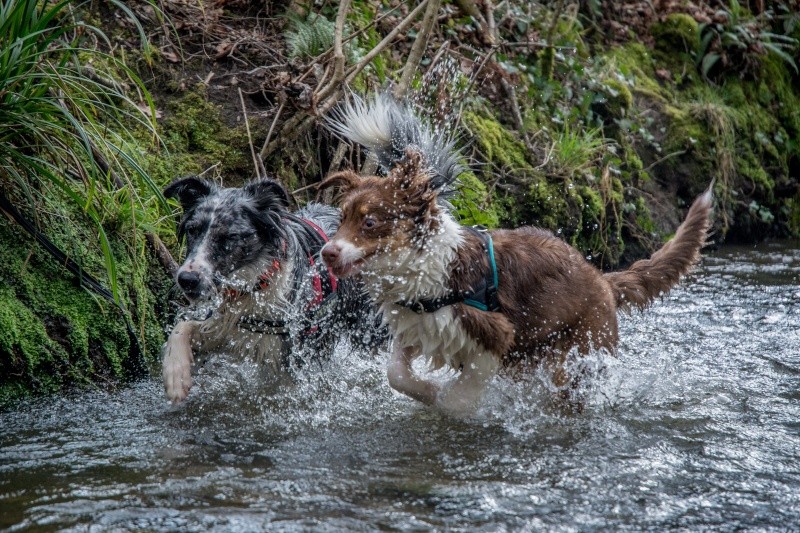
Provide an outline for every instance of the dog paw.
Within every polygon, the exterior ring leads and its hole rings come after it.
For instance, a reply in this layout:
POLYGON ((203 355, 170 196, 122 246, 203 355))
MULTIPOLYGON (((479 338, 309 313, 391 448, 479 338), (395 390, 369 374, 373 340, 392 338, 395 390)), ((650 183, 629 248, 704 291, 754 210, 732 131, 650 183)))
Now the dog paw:
POLYGON ((435 403, 435 407, 440 411, 454 418, 467 418, 475 415, 480 403, 481 396, 467 395, 461 394, 457 388, 451 387, 443 390, 438 394, 435 403))
POLYGON ((167 398, 174 403, 178 403, 182 401, 187 397, 192 384, 191 370, 193 362, 193 358, 191 348, 188 343, 177 341, 172 338, 165 344, 162 365, 162 376, 167 398))

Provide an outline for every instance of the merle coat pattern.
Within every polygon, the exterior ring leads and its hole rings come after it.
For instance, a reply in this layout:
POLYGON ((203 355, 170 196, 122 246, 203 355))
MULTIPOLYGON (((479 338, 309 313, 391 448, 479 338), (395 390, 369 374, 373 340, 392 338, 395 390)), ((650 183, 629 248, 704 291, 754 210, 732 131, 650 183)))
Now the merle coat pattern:
POLYGON ((255 180, 241 188, 222 188, 199 177, 187 177, 175 181, 164 190, 165 197, 177 197, 184 211, 178 229, 179 238, 186 238, 187 256, 176 272, 176 282, 192 305, 180 317, 164 345, 162 374, 167 397, 175 403, 185 399, 192 385, 191 371, 195 353, 203 355, 223 351, 244 354, 277 373, 296 363, 329 353, 342 331, 349 332, 355 344, 379 342, 381 337, 375 313, 358 282, 333 280, 318 255, 324 240, 313 224, 329 236, 338 228, 339 212, 335 208, 313 203, 294 213, 289 212, 289 196, 280 184, 270 179, 255 180), (335 294, 331 294, 333 283, 338 285, 335 294))

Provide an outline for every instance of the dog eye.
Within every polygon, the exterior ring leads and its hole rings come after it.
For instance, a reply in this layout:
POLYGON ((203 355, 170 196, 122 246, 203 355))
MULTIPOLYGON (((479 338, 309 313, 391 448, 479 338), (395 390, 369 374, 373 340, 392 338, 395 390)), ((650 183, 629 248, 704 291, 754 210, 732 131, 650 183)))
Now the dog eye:
POLYGON ((369 229, 373 228, 377 225, 377 221, 375 218, 371 217, 367 217, 363 220, 362 224, 364 228, 369 229))
POLYGON ((189 236, 193 236, 197 234, 200 229, 200 224, 194 223, 196 224, 189 224, 184 227, 184 230, 188 237, 189 236))

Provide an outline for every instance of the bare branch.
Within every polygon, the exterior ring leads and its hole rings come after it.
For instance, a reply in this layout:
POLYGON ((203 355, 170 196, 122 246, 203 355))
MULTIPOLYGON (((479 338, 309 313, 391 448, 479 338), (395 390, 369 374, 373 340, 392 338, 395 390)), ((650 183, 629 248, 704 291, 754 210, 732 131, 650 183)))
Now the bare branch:
POLYGON ((169 276, 172 278, 179 267, 169 251, 158 236, 154 233, 148 232, 145 235, 147 241, 160 263, 169 276))
POLYGON ((335 25, 334 34, 334 79, 343 79, 344 75, 345 59, 342 42, 345 23, 350 4, 350 0, 341 0, 335 25))
POLYGON ((475 22, 479 25, 479 29, 487 44, 491 45, 495 45, 494 35, 488 28, 488 22, 481 12, 475 1, 476 0, 456 0, 456 2, 463 12, 472 17, 475 22))
POLYGON ((523 121, 516 92, 514 86, 509 83, 505 78, 500 78, 500 83, 509 98, 512 110, 512 117, 513 117, 516 129, 521 132, 523 129, 523 121))
POLYGON ((256 175, 259 178, 266 177, 266 171, 260 158, 256 156, 255 148, 254 147, 250 130, 246 107, 241 88, 238 88, 238 92, 243 112, 243 117, 246 128, 247 136, 256 175))
POLYGON ((274 130, 276 124, 285 106, 285 102, 282 102, 277 111, 266 136, 265 141, 259 154, 262 161, 271 150, 268 150, 268 146, 274 130))
POLYGON ((394 91, 395 98, 402 99, 405 95, 427 47, 429 38, 433 28, 441 4, 441 0, 429 0, 423 19, 420 30, 412 47, 402 73, 401 78, 394 91))
MULTIPOLYGON (((408 29, 417 17, 426 7, 430 0, 422 0, 419 5, 406 16, 397 26, 355 65, 346 70, 343 79, 334 75, 325 86, 317 90, 315 98, 318 103, 315 110, 317 115, 322 115, 332 108, 344 94, 343 88, 347 85, 382 52, 394 41, 397 36, 408 29)), ((272 126, 260 154, 263 159, 277 147, 278 142, 293 137, 311 127, 317 117, 300 113, 296 113, 281 126, 279 139, 271 139, 272 126)), ((277 120, 277 115, 273 125, 277 120)))

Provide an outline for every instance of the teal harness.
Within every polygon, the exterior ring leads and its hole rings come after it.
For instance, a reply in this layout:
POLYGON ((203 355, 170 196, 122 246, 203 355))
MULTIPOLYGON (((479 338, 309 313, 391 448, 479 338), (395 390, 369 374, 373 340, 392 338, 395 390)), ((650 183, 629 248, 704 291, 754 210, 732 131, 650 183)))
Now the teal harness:
POLYGON ((460 303, 474 307, 482 311, 496 312, 501 309, 498 297, 498 275, 494 252, 492 237, 484 227, 464 227, 480 238, 484 249, 488 256, 489 270, 474 288, 464 291, 455 291, 441 297, 432 299, 426 299, 409 302, 403 301, 397 303, 412 310, 417 313, 430 313, 449 305, 460 303))

